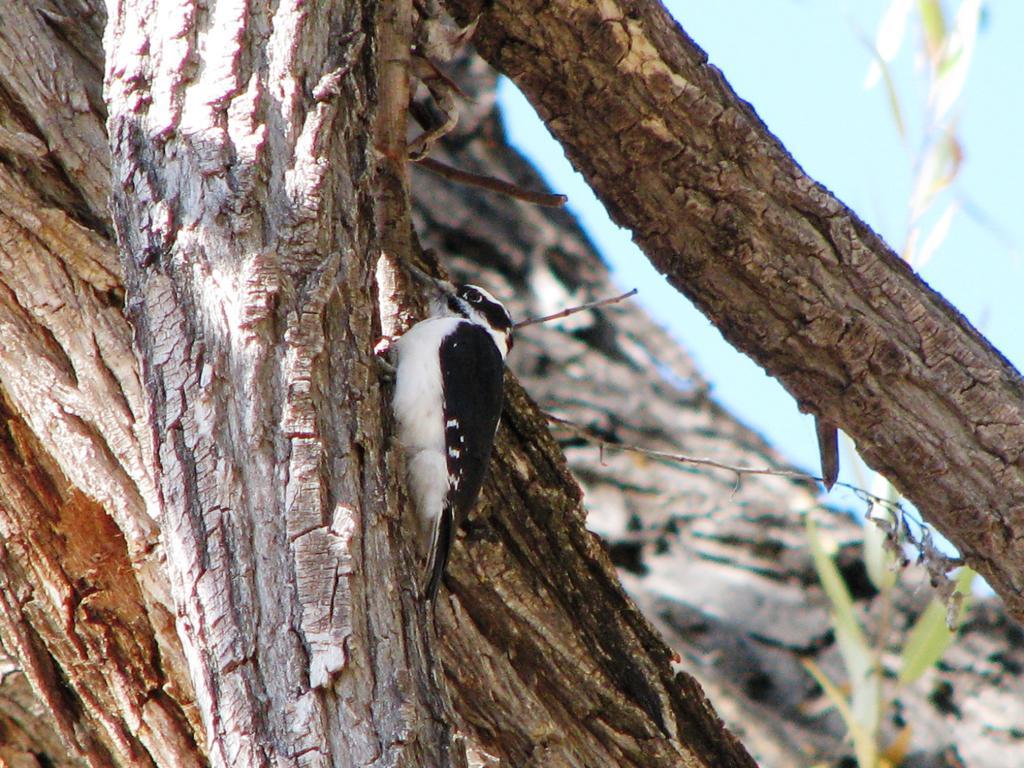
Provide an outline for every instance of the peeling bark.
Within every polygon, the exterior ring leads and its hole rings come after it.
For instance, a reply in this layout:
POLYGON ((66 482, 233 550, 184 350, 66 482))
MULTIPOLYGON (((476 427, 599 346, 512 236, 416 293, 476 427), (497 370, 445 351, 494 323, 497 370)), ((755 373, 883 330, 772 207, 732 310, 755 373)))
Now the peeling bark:
POLYGON ((163 663, 173 657, 158 648, 154 630, 164 634, 174 631, 170 614, 148 605, 129 557, 124 536, 102 507, 71 485, 46 455, 25 423, 5 406, 0 412, 5 427, 0 449, 0 529, 4 534, 0 559, 0 633, 5 647, 19 658, 24 674, 55 720, 57 733, 71 752, 88 765, 133 764, 196 764, 194 743, 187 717, 179 702, 189 688, 179 689, 181 669, 162 670, 163 663))
POLYGON ((850 434, 867 463, 885 475, 992 585, 1014 617, 1024 621, 1024 387, 1020 376, 959 313, 913 274, 872 230, 801 169, 659 4, 650 0, 592 3, 564 0, 551 3, 505 0, 484 6, 474 0, 454 0, 448 5, 462 22, 480 17, 475 42, 482 55, 521 88, 617 222, 628 229, 655 266, 705 313, 733 345, 748 354, 786 387, 801 407, 850 434))
POLYGON ((376 164, 374 145, 379 38, 371 6, 340 2, 303 10, 256 3, 233 15, 226 4, 201 7, 171 2, 124 4, 110 20, 107 35, 107 93, 114 176, 113 213, 123 252, 128 305, 145 378, 168 574, 179 614, 179 629, 207 739, 209 758, 214 765, 447 765, 451 735, 428 703, 431 683, 414 596, 400 545, 396 474, 381 439, 386 408, 371 352, 377 335, 374 272, 380 247, 374 227, 376 164))
POLYGON ((70 759, 93 765, 150 762, 153 755, 188 766, 198 762, 193 728, 198 721, 175 630, 172 598, 162 571, 163 552, 153 511, 152 456, 139 438, 142 399, 128 325, 123 315, 116 250, 109 244, 105 204, 109 186, 109 160, 102 117, 97 62, 83 57, 97 51, 103 14, 79 4, 35 9, 17 2, 0 7, 3 83, 0 93, 0 380, 3 386, 0 492, 2 600, 0 637, 51 716, 70 759))

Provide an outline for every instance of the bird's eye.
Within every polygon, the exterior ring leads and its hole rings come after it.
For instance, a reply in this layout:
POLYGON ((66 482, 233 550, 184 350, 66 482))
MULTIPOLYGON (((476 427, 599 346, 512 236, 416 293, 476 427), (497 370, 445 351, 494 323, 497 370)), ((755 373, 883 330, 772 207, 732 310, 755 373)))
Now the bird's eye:
POLYGON ((468 301, 472 303, 480 303, 484 297, 477 290, 470 288, 465 290, 464 298, 468 301))

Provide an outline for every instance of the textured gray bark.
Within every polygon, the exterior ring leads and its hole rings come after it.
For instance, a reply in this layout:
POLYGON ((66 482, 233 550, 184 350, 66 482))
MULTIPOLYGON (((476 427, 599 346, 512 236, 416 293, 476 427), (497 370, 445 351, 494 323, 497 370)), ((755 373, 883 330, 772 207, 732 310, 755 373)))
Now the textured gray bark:
POLYGON ((656 0, 608 2, 505 0, 486 5, 473 0, 453 0, 450 6, 462 21, 479 18, 475 42, 484 57, 519 85, 614 218, 627 228, 658 270, 705 313, 732 344, 749 355, 787 388, 802 407, 846 431, 867 463, 887 477, 993 586, 1015 618, 1024 622, 1024 384, 1018 372, 949 304, 926 286, 862 221, 803 171, 656 0))
MULTIPOLYGON (((207 17, 159 16, 162 33, 140 44, 149 16, 115 20, 124 35, 108 61, 124 89, 113 94, 119 220, 134 253, 128 302, 142 329, 148 374, 139 376, 122 305, 124 290, 106 206, 110 178, 100 89, 102 9, 74 0, 61 4, 0 4, 0 305, 3 438, 0 442, 0 640, 21 671, 0 668, 0 758, 13 765, 250 763, 435 764, 449 736, 428 711, 439 703, 424 670, 406 575, 415 571, 401 544, 399 458, 381 442, 389 418, 368 352, 375 338, 368 250, 407 248, 401 167, 386 152, 367 160, 368 112, 337 113, 339 100, 371 97, 375 27, 339 17, 326 48, 320 16, 280 19, 276 44, 302 30, 300 49, 258 45, 269 10, 252 5, 253 22, 224 45, 209 45, 205 69, 187 64, 207 17), (263 87, 258 62, 275 67, 281 91, 263 87), (383 187, 371 195, 352 163, 383 187), (305 74, 290 92, 292 64, 305 74)), ((439 615, 440 653, 461 734, 474 763, 518 765, 679 765, 747 764, 688 676, 672 677, 668 650, 617 587, 602 545, 585 530, 577 489, 536 411, 510 379, 512 395, 485 498, 457 549, 439 615)), ((837 719, 806 711, 818 699, 797 661, 806 652, 834 671, 835 653, 803 548, 799 514, 815 504, 810 487, 775 478, 735 478, 599 452, 568 437, 562 446, 586 489, 591 524, 607 536, 630 591, 765 765, 786 765, 843 752, 837 719)), ((751 464, 775 461, 770 448, 714 405, 692 363, 632 305, 523 332, 512 362, 534 400, 609 437, 751 464)), ((416 172, 416 232, 452 267, 509 296, 519 317, 608 291, 605 270, 565 214, 524 206, 416 172)), ((999 613, 981 613, 955 664, 905 696, 905 717, 921 730, 920 764, 935 765, 950 742, 984 766, 1018 739, 998 718, 1012 711, 1016 643, 999 613)), ((493 114, 492 81, 475 62, 477 102, 465 105, 452 157, 463 166, 535 183, 527 168, 506 153, 493 114)), ((840 541, 857 533, 845 518, 824 512, 822 523, 840 541)), ((394 144, 394 123, 377 122, 377 149, 394 144)))
POLYGON ((374 279, 381 244, 376 229, 378 70, 386 56, 373 7, 355 1, 321 4, 311 13, 256 2, 228 18, 229 4, 212 5, 209 23, 199 7, 170 3, 124 3, 109 20, 106 38, 106 92, 113 159, 113 217, 121 245, 129 315, 140 356, 156 459, 158 505, 179 629, 206 735, 208 758, 213 765, 447 765, 450 735, 430 697, 431 672, 425 663, 421 620, 400 543, 399 474, 383 440, 386 401, 371 354, 379 333, 374 279))

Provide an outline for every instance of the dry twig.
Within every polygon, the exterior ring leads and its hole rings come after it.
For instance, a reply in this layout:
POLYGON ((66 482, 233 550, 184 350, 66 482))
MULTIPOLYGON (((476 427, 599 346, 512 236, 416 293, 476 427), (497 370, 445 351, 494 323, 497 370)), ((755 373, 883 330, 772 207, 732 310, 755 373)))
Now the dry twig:
POLYGON ((634 288, 630 291, 617 296, 588 303, 573 307, 568 308, 552 314, 537 318, 530 318, 514 324, 515 329, 563 318, 579 312, 604 306, 620 302, 637 294, 639 290, 634 288))
POLYGON ((513 184, 492 177, 472 173, 453 167, 429 157, 413 157, 412 160, 418 165, 436 174, 457 182, 480 188, 530 203, 542 206, 555 208, 564 206, 567 201, 567 196, 560 194, 543 193, 523 189, 513 184))

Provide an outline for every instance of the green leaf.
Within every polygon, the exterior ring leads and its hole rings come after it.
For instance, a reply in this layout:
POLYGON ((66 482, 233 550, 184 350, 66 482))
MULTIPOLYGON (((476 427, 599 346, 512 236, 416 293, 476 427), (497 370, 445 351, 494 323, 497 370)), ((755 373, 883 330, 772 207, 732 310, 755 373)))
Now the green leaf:
MULTIPOLYGON (((896 583, 897 574, 894 568, 895 555, 884 547, 887 535, 885 527, 895 527, 894 517, 887 507, 873 507, 864 527, 863 554, 867 573, 873 584, 880 593, 887 594, 896 583)), ((870 491, 894 504, 898 499, 898 493, 883 476, 876 474, 870 491)))
POLYGON ((876 768, 877 762, 877 744, 873 734, 863 727, 848 704, 841 691, 811 659, 805 659, 801 662, 826 694, 843 720, 848 734, 852 740, 859 768, 876 768))
POLYGON ((918 7, 922 24, 929 61, 935 62, 939 55, 946 37, 946 22, 941 2, 937 0, 918 0, 918 7))
POLYGON ((861 726, 872 733, 877 726, 879 710, 878 693, 878 676, 875 669, 873 654, 854 611, 853 602, 845 582, 832 559, 825 549, 812 517, 806 516, 806 528, 812 556, 820 583, 831 605, 832 620, 838 646, 849 677, 853 713, 861 726))
POLYGON ((901 140, 906 141, 906 127, 900 100, 890 69, 887 65, 880 65, 880 72, 882 76, 890 109, 899 135, 901 140))
POLYGON ((938 121, 955 105, 963 89, 973 56, 982 12, 981 0, 963 0, 956 15, 954 26, 945 40, 941 57, 934 67, 935 75, 930 95, 934 121, 938 121))
POLYGON ((837 630, 852 638, 857 645, 867 648, 863 633, 854 613, 853 602, 845 582, 831 557, 825 550, 824 545, 817 531, 817 527, 811 516, 806 517, 806 526, 811 552, 821 585, 830 603, 837 630))
MULTIPOLYGON (((913 683, 939 661, 952 641, 955 635, 947 626, 947 609, 944 602, 936 598, 928 606, 915 623, 909 632, 901 656, 901 668, 899 679, 901 683, 913 683)), ((966 595, 959 609, 958 621, 962 618, 975 574, 971 569, 963 566, 957 576, 957 592, 966 595)))

